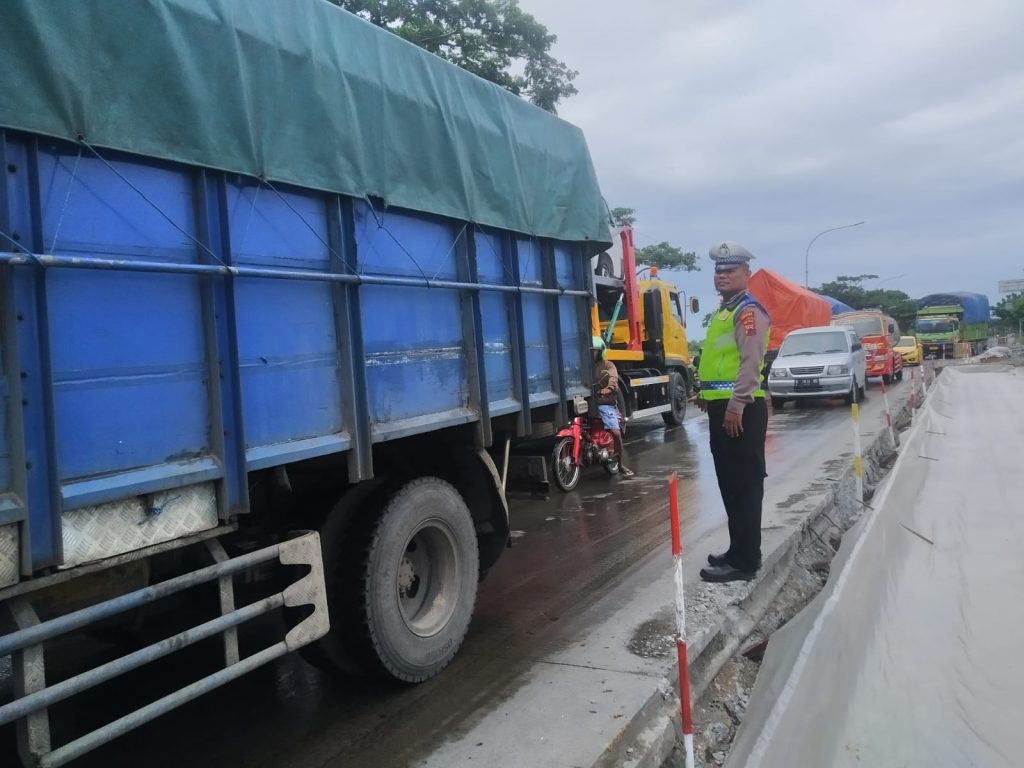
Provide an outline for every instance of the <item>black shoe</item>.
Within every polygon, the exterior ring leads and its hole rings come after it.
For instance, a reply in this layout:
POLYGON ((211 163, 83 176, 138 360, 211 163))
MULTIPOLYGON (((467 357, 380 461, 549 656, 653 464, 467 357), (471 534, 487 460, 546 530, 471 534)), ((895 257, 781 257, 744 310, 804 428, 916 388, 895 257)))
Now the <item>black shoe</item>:
POLYGON ((722 566, 728 564, 728 552, 724 552, 719 554, 709 554, 707 558, 709 565, 714 566, 722 566))
MULTIPOLYGON (((721 566, 728 565, 728 552, 724 552, 720 554, 709 554, 707 558, 709 565, 714 566, 721 566)), ((758 569, 761 565, 761 561, 759 557, 758 562, 758 569)))
POLYGON ((727 564, 718 566, 712 566, 700 570, 700 575, 703 580, 709 582, 718 583, 736 581, 751 581, 756 575, 756 571, 744 571, 737 569, 730 565, 727 564))

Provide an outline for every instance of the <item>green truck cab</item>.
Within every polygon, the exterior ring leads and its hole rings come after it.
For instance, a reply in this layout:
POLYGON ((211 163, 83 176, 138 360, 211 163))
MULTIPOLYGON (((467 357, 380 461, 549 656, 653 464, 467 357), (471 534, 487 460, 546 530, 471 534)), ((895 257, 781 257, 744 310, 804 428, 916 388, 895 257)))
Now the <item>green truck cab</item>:
POLYGON ((916 331, 925 358, 936 358, 943 359, 968 356, 978 354, 986 348, 989 329, 989 301, 984 295, 963 292, 932 294, 918 300, 916 331))

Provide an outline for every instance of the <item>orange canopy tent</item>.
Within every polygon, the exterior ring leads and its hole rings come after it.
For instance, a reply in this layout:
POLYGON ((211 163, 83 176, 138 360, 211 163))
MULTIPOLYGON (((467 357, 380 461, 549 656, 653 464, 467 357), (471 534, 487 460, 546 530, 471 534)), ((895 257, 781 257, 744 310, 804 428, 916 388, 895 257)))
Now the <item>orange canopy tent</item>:
POLYGON ((760 269, 750 278, 748 292, 761 303, 769 313, 771 320, 771 329, 768 350, 778 350, 788 332, 799 328, 830 325, 832 318, 832 312, 829 303, 819 295, 794 283, 767 269, 760 269))

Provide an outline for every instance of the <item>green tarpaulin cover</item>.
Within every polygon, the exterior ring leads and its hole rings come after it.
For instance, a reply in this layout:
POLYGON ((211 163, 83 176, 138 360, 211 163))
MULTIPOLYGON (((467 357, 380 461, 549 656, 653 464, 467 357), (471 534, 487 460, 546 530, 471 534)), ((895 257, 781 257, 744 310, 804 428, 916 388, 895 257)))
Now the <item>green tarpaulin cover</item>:
POLYGON ((581 130, 323 0, 1 0, 0 13, 0 126, 72 140, 80 136, 93 145, 360 197, 377 196, 394 205, 519 232, 570 241, 608 242, 607 213, 581 130))

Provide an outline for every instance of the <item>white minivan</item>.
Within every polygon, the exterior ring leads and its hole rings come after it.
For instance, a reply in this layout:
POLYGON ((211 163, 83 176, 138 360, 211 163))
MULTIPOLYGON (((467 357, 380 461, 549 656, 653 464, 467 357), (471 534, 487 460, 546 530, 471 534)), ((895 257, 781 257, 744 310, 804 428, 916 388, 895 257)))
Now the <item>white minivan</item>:
POLYGON ((865 352, 855 329, 847 326, 825 326, 796 329, 787 335, 772 366, 768 381, 768 387, 774 409, 781 409, 788 400, 843 397, 846 403, 850 404, 863 398, 867 381, 865 352))

